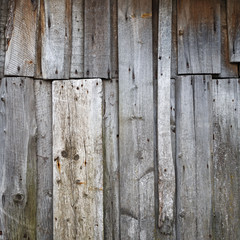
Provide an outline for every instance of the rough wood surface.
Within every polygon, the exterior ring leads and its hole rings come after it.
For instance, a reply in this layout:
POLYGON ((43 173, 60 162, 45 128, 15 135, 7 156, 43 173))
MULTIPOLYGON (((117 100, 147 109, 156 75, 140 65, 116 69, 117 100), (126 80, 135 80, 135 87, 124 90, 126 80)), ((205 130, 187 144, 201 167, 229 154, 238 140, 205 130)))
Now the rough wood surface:
POLYGON ((34 82, 32 79, 22 78, 4 78, 1 83, 0 94, 1 98, 0 103, 0 130, 1 134, 0 141, 0 183, 1 181, 0 194, 1 198, 0 205, 0 225, 1 239, 36 239, 36 207, 37 203, 36 192, 36 159, 37 152, 36 149, 36 132, 37 128, 35 115, 34 82))
POLYGON ((158 224, 162 233, 170 236, 173 232, 174 211, 175 185, 175 171, 172 152, 171 138, 170 109, 171 102, 170 101, 171 77, 171 47, 172 7, 172 2, 167 0, 161 0, 159 3, 159 22, 158 26, 159 30, 158 39, 158 88, 158 115, 157 119, 158 137, 158 179, 159 207, 159 217, 158 224))
POLYGON ((41 29, 39 30, 41 34, 41 45, 40 43, 41 52, 39 61, 40 67, 40 74, 41 72, 44 79, 68 79, 70 74, 71 52, 71 25, 72 19, 71 14, 71 0, 55 0, 49 1, 45 0, 41 0, 40 9, 40 17, 41 29))
POLYGON ((209 236, 212 236, 211 229, 211 198, 212 190, 211 179, 212 159, 211 155, 212 147, 211 116, 211 77, 207 76, 198 76, 194 77, 188 76, 178 78, 176 82, 176 153, 177 175, 177 239, 209 239, 209 236))
POLYGON ((37 131, 37 173, 37 215, 37 240, 51 240, 53 231, 53 224, 52 220, 53 216, 52 209, 52 187, 53 183, 52 178, 52 85, 50 81, 34 80, 35 89, 36 109, 37 131))
POLYGON ((54 239, 92 239, 99 240, 103 239, 103 159, 102 126, 102 99, 103 95, 102 82, 100 79, 90 79, 86 80, 53 81, 53 157, 54 161, 53 170, 53 191, 54 239))
POLYGON ((153 126, 154 122, 153 115, 153 77, 152 54, 152 1, 144 0, 139 1, 135 0, 124 0, 118 2, 118 25, 119 59, 119 135, 120 167, 120 207, 121 220, 120 224, 121 230, 121 239, 154 239, 155 219, 154 196, 154 151, 153 146, 154 142, 153 126))
POLYGON ((37 19, 37 1, 25 0, 13 0, 9 2, 10 8, 8 16, 6 32, 4 33, 6 34, 7 46, 5 64, 5 75, 26 76, 34 76, 35 71, 36 59, 36 41, 37 19), (28 9, 28 11, 25 10, 28 9))
POLYGON ((84 0, 74 0, 72 3, 72 48, 71 63, 71 67, 70 78, 82 78, 84 74, 84 22, 84 0))
POLYGON ((240 2, 237 0, 226 0, 227 2, 227 13, 228 33, 229 47, 230 61, 233 62, 240 62, 240 2))
POLYGON ((108 80, 103 82, 104 86, 104 137, 104 160, 105 158, 104 169, 104 239, 115 240, 120 239, 119 224, 119 205, 119 175, 118 140, 119 136, 118 129, 118 81, 114 80, 108 81, 108 80))
POLYGON ((110 78, 111 66, 111 56, 110 58, 111 49, 110 38, 111 40, 110 25, 110 0, 104 0, 100 1, 96 0, 86 0, 84 7, 84 17, 85 15, 84 24, 84 77, 90 77, 110 78))
POLYGON ((228 240, 233 239, 240 239, 240 208, 239 204, 240 194, 240 172, 239 149, 239 129, 240 107, 239 100, 240 96, 239 79, 222 79, 213 81, 213 94, 212 98, 213 104, 213 122, 214 162, 214 175, 213 182, 214 180, 213 203, 213 217, 214 239, 224 239, 228 240))
POLYGON ((177 4, 178 10, 177 14, 178 42, 178 74, 205 74, 209 73, 213 74, 217 74, 221 72, 221 49, 220 7, 219 0, 200 0, 202 1, 194 0, 178 0, 177 4))
POLYGON ((171 58, 171 78, 176 78, 178 73, 177 67, 178 69, 178 60, 177 53, 178 49, 177 34, 177 0, 172 0, 172 28, 171 26, 172 32, 172 41, 171 58))

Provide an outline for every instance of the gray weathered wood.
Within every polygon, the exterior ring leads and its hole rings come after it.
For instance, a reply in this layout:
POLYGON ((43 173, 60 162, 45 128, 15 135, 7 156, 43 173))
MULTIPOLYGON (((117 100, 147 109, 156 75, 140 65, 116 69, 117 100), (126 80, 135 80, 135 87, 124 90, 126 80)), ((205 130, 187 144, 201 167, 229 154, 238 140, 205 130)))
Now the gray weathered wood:
POLYGON ((135 0, 118 1, 118 24, 119 58, 119 135, 120 167, 120 190, 121 220, 120 224, 121 230, 121 239, 153 239, 155 226, 154 191, 154 151, 153 146, 154 142, 153 126, 154 122, 153 115, 153 77, 152 54, 152 1, 144 0, 139 1, 135 0))
POLYGON ((52 220, 53 215, 52 210, 52 187, 53 183, 52 178, 52 87, 52 83, 48 81, 34 80, 35 90, 36 107, 37 133, 37 166, 38 172, 37 177, 38 181, 37 182, 37 240, 52 240, 53 225, 52 220))
POLYGON ((37 18, 37 1, 25 0, 14 0, 10 2, 10 7, 7 24, 6 34, 7 42, 7 46, 5 64, 5 75, 26 76, 34 76, 36 60, 36 40, 37 18))
POLYGON ((214 164, 214 175, 213 182, 214 180, 213 213, 212 211, 213 217, 214 239, 223 239, 227 240, 234 239, 240 239, 240 207, 239 203, 240 195, 240 172, 239 149, 239 129, 240 107, 239 103, 240 91, 238 79, 222 79, 213 81, 213 120, 214 164))
POLYGON ((110 55, 111 51, 110 38, 111 40, 110 25, 110 0, 104 0, 100 1, 96 0, 86 0, 85 2, 84 17, 85 15, 84 24, 84 77, 91 77, 110 78, 111 66, 111 59, 110 55))
POLYGON ((70 77, 73 78, 82 78, 84 74, 84 22, 84 0, 74 0, 72 3, 72 47, 71 64, 71 68, 70 77))
POLYGON ((120 239, 119 224, 119 187, 119 179, 118 142, 119 133, 118 132, 118 80, 111 80, 109 81, 104 81, 104 120, 104 157, 105 161, 104 174, 104 239, 120 239))
POLYGON ((158 37, 158 77, 158 117, 157 121, 158 135, 158 175, 159 211, 159 215, 158 224, 162 233, 167 235, 171 235, 173 231, 174 211, 175 185, 175 171, 172 152, 171 140, 170 107, 171 71, 171 47, 172 7, 172 2, 167 0, 161 0, 159 3, 159 22, 158 26, 159 30, 158 37))
POLYGON ((54 160, 53 171, 53 203, 54 239, 92 239, 99 240, 103 239, 103 161, 102 126, 102 98, 103 94, 102 83, 100 79, 91 79, 87 80, 79 80, 53 81, 53 156, 54 160))
POLYGON ((176 83, 176 153, 177 175, 177 239, 208 239, 211 234, 211 196, 212 192, 211 177, 212 159, 211 155, 212 147, 211 116, 211 76, 199 76, 193 77, 189 76, 179 77, 176 83))
POLYGON ((181 74, 208 74, 206 73, 216 74, 221 72, 221 49, 220 7, 219 0, 200 0, 202 1, 194 0, 178 0, 177 4, 178 10, 177 14, 178 42, 178 73, 181 74))
POLYGON ((4 78, 1 83, 0 94, 1 98, 0 103, 0 130, 1 134, 0 141, 0 184, 1 182, 0 193, 1 198, 0 205, 0 225, 1 239, 36 239, 36 207, 37 203, 36 192, 37 187, 36 184, 36 153, 36 130, 37 128, 35 115, 34 82, 31 78, 4 78))
POLYGON ((177 0, 172 0, 172 41, 171 58, 171 78, 176 78, 178 73, 178 69, 177 71, 178 65, 178 60, 177 53, 178 49, 177 34, 177 0))
POLYGON ((228 35, 229 49, 230 61, 233 62, 240 62, 240 2, 237 0, 227 0, 227 21, 228 35))
POLYGON ((39 62, 42 75, 43 79, 68 79, 70 74, 71 52, 71 25, 72 19, 71 14, 71 0, 55 0, 49 1, 45 0, 41 0, 40 18, 41 26, 40 33, 41 31, 41 54, 39 62))

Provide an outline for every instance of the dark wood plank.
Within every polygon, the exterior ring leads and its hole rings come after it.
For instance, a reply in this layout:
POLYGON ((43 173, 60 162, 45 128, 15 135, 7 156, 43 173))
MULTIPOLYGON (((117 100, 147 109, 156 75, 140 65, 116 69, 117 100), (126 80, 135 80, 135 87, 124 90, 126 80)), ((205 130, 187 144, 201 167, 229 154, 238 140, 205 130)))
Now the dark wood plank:
POLYGON ((178 74, 217 74, 221 72, 221 39, 220 32, 221 34, 220 21, 220 5, 218 0, 214 0, 210 1, 206 0, 178 0, 177 7, 178 48, 178 74))
POLYGON ((1 134, 0 141, 0 183, 1 181, 0 194, 1 198, 0 205, 0 229, 2 239, 36 239, 36 220, 37 198, 37 184, 36 180, 37 172, 36 166, 37 162, 36 135, 37 126, 36 121, 36 115, 34 93, 34 81, 30 78, 4 78, 1 83, 0 94, 1 98, 0 105, 0 130, 1 134))

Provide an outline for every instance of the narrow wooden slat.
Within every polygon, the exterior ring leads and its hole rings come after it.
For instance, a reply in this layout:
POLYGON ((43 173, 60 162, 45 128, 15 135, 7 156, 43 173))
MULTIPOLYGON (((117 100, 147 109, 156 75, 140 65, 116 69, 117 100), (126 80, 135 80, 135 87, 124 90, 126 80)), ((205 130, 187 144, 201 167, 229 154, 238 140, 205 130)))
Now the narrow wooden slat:
POLYGON ((112 80, 110 81, 104 81, 104 107, 105 105, 104 114, 104 153, 105 164, 104 175, 104 239, 120 239, 119 230, 119 177, 118 144, 118 80, 112 80))
POLYGON ((153 239, 155 226, 154 191, 154 179, 153 175, 154 169, 154 151, 153 147, 154 141, 153 126, 154 122, 153 113, 153 81, 152 46, 152 1, 144 0, 139 1, 135 0, 118 1, 118 38, 119 46, 119 135, 120 167, 120 190, 121 220, 120 224, 121 228, 121 239, 153 239))
POLYGON ((91 77, 110 78, 111 64, 111 59, 110 55, 111 49, 110 41, 111 37, 110 28, 110 0, 104 0, 100 1, 96 0, 85 0, 84 17, 85 15, 84 24, 84 77, 91 77))
POLYGON ((171 139, 170 110, 171 71, 171 43, 172 11, 172 2, 167 0, 161 0, 159 3, 159 21, 158 28, 159 26, 158 41, 158 115, 158 175, 159 209, 159 215, 158 224, 162 233, 166 235, 171 235, 173 232, 174 210, 175 186, 175 171, 172 152, 171 139))
POLYGON ((210 1, 206 0, 178 0, 177 4, 178 10, 177 14, 178 34, 178 74, 205 74, 209 73, 213 74, 217 74, 221 72, 221 57, 220 59, 221 51, 220 22, 220 5, 218 0, 214 0, 210 1))
POLYGON ((177 34, 177 0, 172 0, 172 42, 171 59, 171 78, 176 78, 178 73, 178 60, 177 53, 178 49, 177 34))
POLYGON ((1 198, 0 205, 0 223, 1 239, 36 239, 36 209, 37 203, 36 184, 36 162, 37 158, 36 143, 36 130, 37 128, 35 114, 34 85, 34 81, 29 78, 4 78, 1 83, 0 94, 1 98, 0 103, 0 130, 1 134, 0 141, 0 183, 1 181, 0 194, 1 198))
POLYGON ((102 126, 102 99, 103 95, 102 82, 100 79, 80 80, 53 81, 53 156, 54 160, 53 171, 53 189, 54 239, 103 239, 103 161, 102 126))
POLYGON ((52 210, 52 187, 53 183, 52 178, 52 91, 51 82, 47 81, 35 80, 34 82, 36 103, 36 107, 37 133, 37 167, 38 171, 37 179, 38 177, 37 186, 37 240, 48 240, 52 239, 53 226, 52 217, 53 217, 52 210))
POLYGON ((71 67, 70 78, 82 78, 84 74, 84 68, 83 70, 84 64, 84 13, 84 0, 74 0, 72 3, 72 50, 71 63, 71 67))
POLYGON ((7 24, 6 34, 7 42, 7 46, 5 64, 5 75, 26 76, 34 76, 36 61, 36 40, 37 18, 37 1, 25 0, 14 0, 10 2, 10 7, 7 24), (28 11, 25 10, 28 9, 28 11))
POLYGON ((211 76, 196 76, 196 78, 189 76, 179 78, 176 82, 176 146, 177 180, 177 239, 207 239, 212 235, 211 228, 211 198, 212 190, 211 177, 212 161, 211 152, 212 148, 211 113, 211 76))
POLYGON ((41 64, 40 68, 40 72, 44 79, 68 79, 70 74, 71 50, 71 23, 72 19, 71 14, 71 0, 55 0, 49 1, 45 0, 41 0, 40 16, 41 28, 39 31, 41 32, 41 42, 40 46, 41 50, 39 64, 41 64))
POLYGON ((240 2, 237 0, 227 0, 227 21, 228 35, 229 49, 230 61, 233 62, 240 62, 240 2))
POLYGON ((222 79, 213 81, 213 128, 214 150, 214 184, 213 213, 214 221, 213 220, 214 233, 214 239, 225 239, 227 240, 240 238, 240 208, 239 204, 240 194, 240 172, 239 149, 239 132, 240 104, 239 106, 240 91, 238 79, 222 79))

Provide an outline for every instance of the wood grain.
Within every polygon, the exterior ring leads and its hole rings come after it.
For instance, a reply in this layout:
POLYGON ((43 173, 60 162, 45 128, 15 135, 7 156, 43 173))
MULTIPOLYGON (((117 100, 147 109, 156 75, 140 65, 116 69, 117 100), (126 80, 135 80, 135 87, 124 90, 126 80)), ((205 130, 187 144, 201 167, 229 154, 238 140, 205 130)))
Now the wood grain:
POLYGON ((102 130, 102 100, 103 94, 102 81, 100 79, 78 80, 53 81, 53 157, 54 161, 53 170, 53 191, 54 239, 92 239, 99 240, 103 239, 103 153, 102 130))
POLYGON ((36 225, 37 187, 36 176, 37 172, 36 165, 37 158, 36 139, 36 129, 37 131, 34 91, 34 82, 32 79, 16 77, 17 78, 4 78, 1 83, 0 94, 1 98, 0 105, 0 129, 1 133, 0 144, 0 183, 1 181, 0 194, 1 198, 0 205, 0 225, 1 239, 36 239, 36 225))

